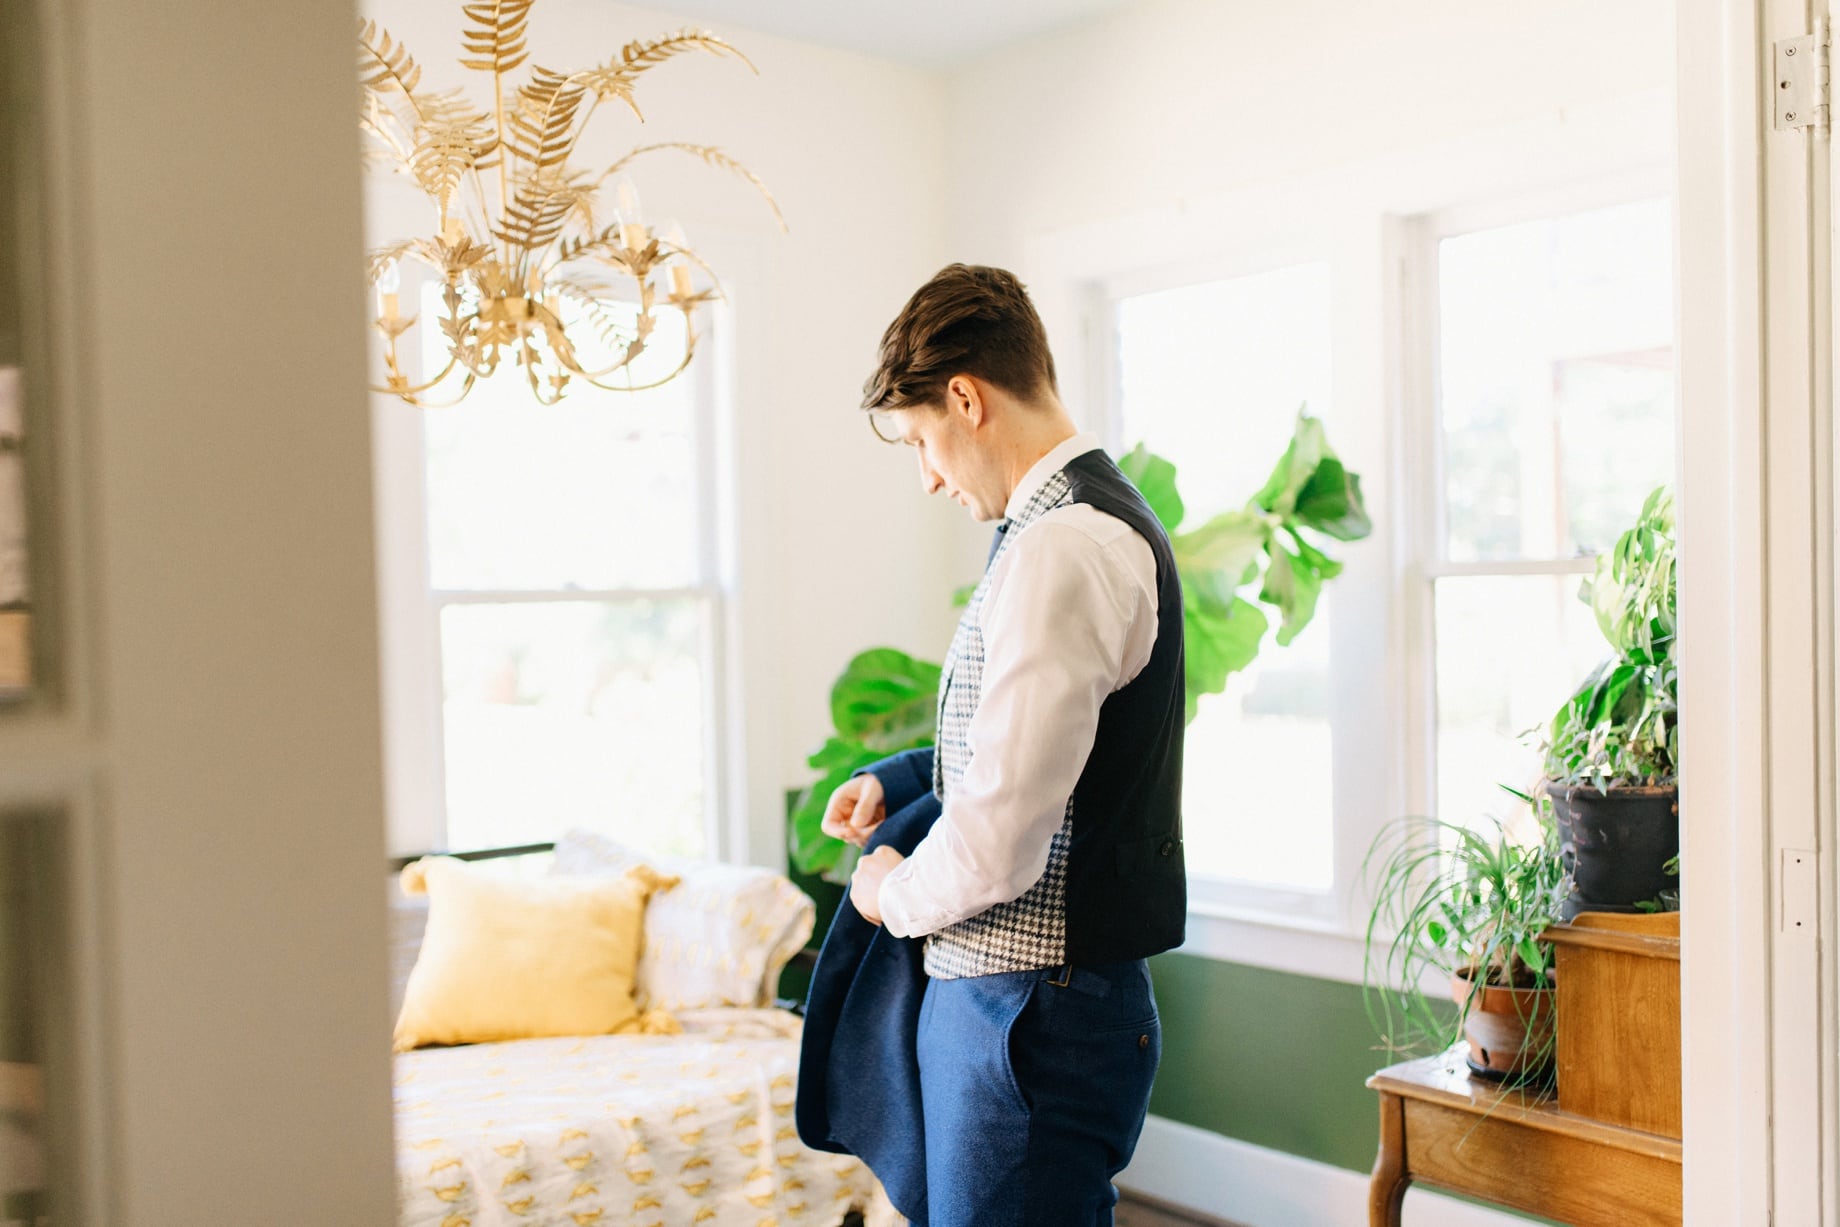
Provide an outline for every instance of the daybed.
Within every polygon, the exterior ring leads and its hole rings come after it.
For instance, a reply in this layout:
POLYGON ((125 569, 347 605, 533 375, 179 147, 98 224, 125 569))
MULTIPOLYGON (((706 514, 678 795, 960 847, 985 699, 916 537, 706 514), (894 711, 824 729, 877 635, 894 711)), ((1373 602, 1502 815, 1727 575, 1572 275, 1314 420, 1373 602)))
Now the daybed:
MULTIPOLYGON (((783 964, 811 935, 812 904, 784 879, 761 870, 678 862, 664 866, 684 881, 648 901, 635 996, 643 1008, 667 1011, 681 1028, 681 1034, 569 1036, 423 1048, 396 1056, 397 1165, 402 1227, 796 1227, 832 1227, 856 1212, 871 1227, 900 1223, 874 1178, 858 1159, 808 1150, 796 1137, 792 1116, 801 1021, 796 1014, 769 1004, 783 964)), ((392 902, 395 978, 398 1004, 421 941, 427 902, 395 891, 392 902)), ((597 836, 572 833, 557 845, 554 872, 577 875, 618 868, 634 854, 597 836)))

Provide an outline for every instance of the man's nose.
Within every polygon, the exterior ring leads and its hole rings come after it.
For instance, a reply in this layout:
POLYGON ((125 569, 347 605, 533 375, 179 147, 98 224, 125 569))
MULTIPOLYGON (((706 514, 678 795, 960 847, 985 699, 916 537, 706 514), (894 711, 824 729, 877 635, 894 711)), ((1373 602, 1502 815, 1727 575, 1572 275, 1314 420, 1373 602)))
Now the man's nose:
POLYGON ((943 478, 932 470, 922 455, 919 459, 920 474, 924 493, 931 495, 943 487, 943 478))

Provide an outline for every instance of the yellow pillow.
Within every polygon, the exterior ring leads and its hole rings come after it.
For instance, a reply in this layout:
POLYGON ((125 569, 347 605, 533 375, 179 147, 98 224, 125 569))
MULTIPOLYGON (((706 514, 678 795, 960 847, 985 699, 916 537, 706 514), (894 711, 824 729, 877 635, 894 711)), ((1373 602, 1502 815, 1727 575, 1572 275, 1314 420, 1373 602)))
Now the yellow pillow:
POLYGON ((548 1036, 675 1032, 678 1024, 666 1014, 640 1011, 633 998, 634 975, 642 943, 642 920, 648 895, 679 881, 640 865, 617 877, 517 879, 448 857, 430 857, 410 864, 401 872, 404 892, 429 894, 429 920, 395 1028, 394 1049, 399 1052, 430 1044, 456 1044, 548 1036))

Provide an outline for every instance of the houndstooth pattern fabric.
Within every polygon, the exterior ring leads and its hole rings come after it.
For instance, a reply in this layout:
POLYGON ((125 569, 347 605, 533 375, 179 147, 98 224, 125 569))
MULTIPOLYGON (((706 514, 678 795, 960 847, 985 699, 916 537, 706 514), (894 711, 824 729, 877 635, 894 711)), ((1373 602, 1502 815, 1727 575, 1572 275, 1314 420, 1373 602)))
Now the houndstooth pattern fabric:
MULTIPOLYGON (((926 939, 924 962, 927 975, 940 980, 1057 966, 1065 961, 1065 882, 1071 835, 1071 798, 1061 826, 1053 838, 1043 876, 1024 895, 939 930, 926 939)), ((989 577, 997 562, 1031 521, 1072 501, 1069 482, 1063 472, 1050 477, 1014 518, 993 553, 985 574, 966 605, 944 665, 937 711, 937 742, 934 761, 934 787, 943 804, 962 780, 970 759, 968 730, 981 698, 985 649, 982 615, 989 577)))

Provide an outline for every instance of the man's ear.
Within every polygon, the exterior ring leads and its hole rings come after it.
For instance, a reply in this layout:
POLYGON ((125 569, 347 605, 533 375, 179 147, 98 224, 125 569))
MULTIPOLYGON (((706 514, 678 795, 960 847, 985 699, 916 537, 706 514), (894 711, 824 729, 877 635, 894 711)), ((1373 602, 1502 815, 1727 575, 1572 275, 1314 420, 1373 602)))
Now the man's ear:
POLYGON ((975 379, 969 375, 954 375, 948 382, 945 398, 947 409, 961 418, 964 424, 974 429, 984 422, 988 408, 983 396, 983 390, 975 379))

